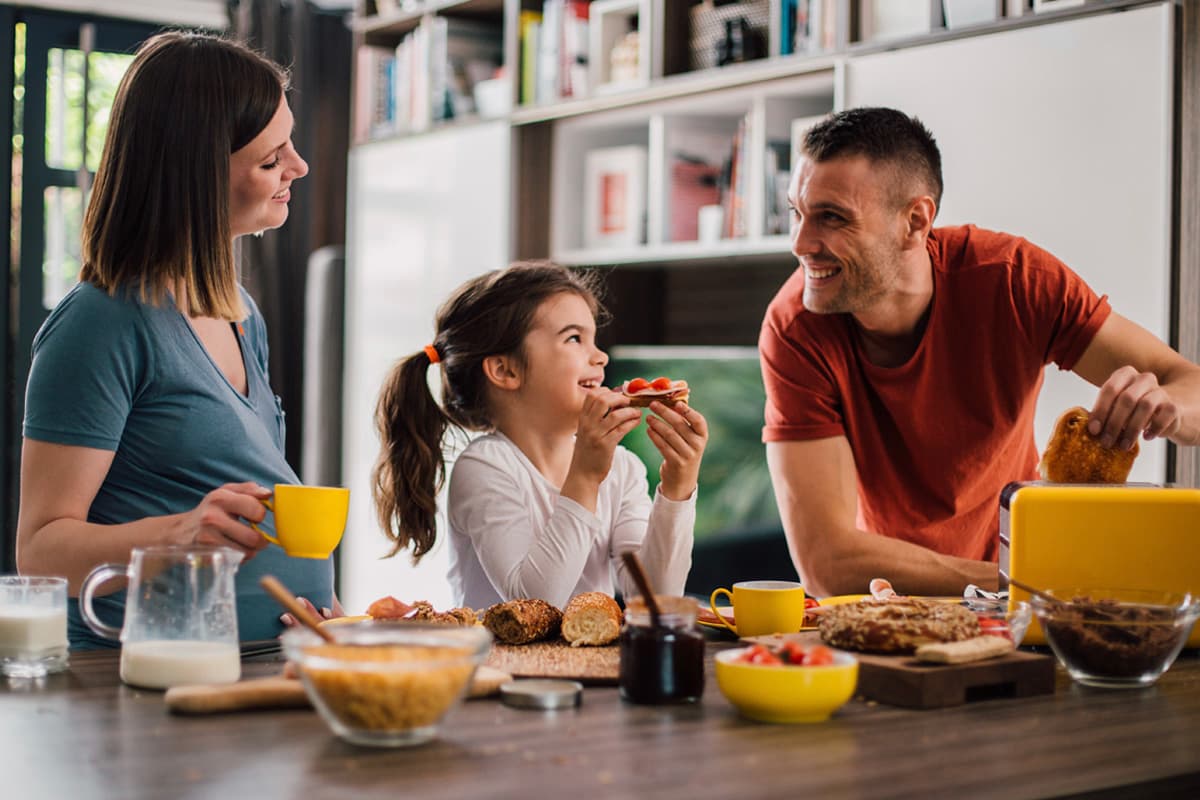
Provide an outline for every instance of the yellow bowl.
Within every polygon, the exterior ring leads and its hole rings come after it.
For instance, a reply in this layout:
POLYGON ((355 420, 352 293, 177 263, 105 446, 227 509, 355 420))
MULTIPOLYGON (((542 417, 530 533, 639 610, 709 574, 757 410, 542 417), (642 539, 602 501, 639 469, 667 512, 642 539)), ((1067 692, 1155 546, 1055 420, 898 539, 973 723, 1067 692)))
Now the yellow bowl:
POLYGON ((744 716, 759 721, 777 723, 822 722, 852 697, 857 683, 858 661, 850 654, 834 651, 834 664, 826 666, 764 665, 739 663, 735 660, 749 648, 740 648, 718 652, 715 657, 715 673, 719 690, 744 716))

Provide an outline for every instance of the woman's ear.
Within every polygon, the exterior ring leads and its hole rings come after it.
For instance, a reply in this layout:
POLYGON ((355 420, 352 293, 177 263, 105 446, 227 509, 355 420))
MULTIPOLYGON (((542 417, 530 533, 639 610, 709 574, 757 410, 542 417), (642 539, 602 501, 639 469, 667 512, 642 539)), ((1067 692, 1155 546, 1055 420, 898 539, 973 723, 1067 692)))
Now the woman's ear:
POLYGON ((500 389, 513 390, 519 388, 521 381, 521 376, 518 365, 513 357, 509 355, 494 355, 483 358, 482 365, 484 375, 488 383, 500 389))

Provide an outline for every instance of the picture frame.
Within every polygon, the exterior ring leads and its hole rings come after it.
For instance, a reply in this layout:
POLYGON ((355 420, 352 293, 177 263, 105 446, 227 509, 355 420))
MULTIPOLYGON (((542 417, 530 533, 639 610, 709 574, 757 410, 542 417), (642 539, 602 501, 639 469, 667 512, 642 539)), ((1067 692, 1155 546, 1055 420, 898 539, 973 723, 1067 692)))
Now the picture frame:
POLYGON ((584 246, 590 248, 635 247, 645 242, 647 163, 647 148, 641 144, 593 149, 585 155, 584 206, 584 246))

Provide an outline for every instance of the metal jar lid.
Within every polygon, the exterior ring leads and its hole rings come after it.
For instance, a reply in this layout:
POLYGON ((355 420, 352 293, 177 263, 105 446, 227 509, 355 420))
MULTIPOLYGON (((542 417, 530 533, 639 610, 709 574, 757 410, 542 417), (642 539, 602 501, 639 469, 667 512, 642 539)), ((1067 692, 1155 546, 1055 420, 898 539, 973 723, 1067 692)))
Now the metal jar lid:
POLYGON ((581 703, 583 686, 579 682, 563 680, 529 679, 511 681, 500 686, 501 701, 511 707, 528 709, 549 710, 577 707, 581 703))

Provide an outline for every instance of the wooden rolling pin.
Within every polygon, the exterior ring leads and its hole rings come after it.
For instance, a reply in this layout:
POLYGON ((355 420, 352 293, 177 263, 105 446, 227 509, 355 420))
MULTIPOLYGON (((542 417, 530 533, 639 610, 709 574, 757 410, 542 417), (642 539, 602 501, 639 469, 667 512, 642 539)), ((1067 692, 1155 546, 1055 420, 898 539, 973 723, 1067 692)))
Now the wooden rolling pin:
MULTIPOLYGON (((182 686, 169 689, 165 695, 165 703, 170 711, 182 714, 205 714, 260 709, 303 708, 310 705, 301 680, 280 676, 245 680, 231 684, 182 686)), ((477 669, 468 693, 468 698, 480 698, 496 694, 502 684, 512 680, 511 675, 481 664, 477 669)))

